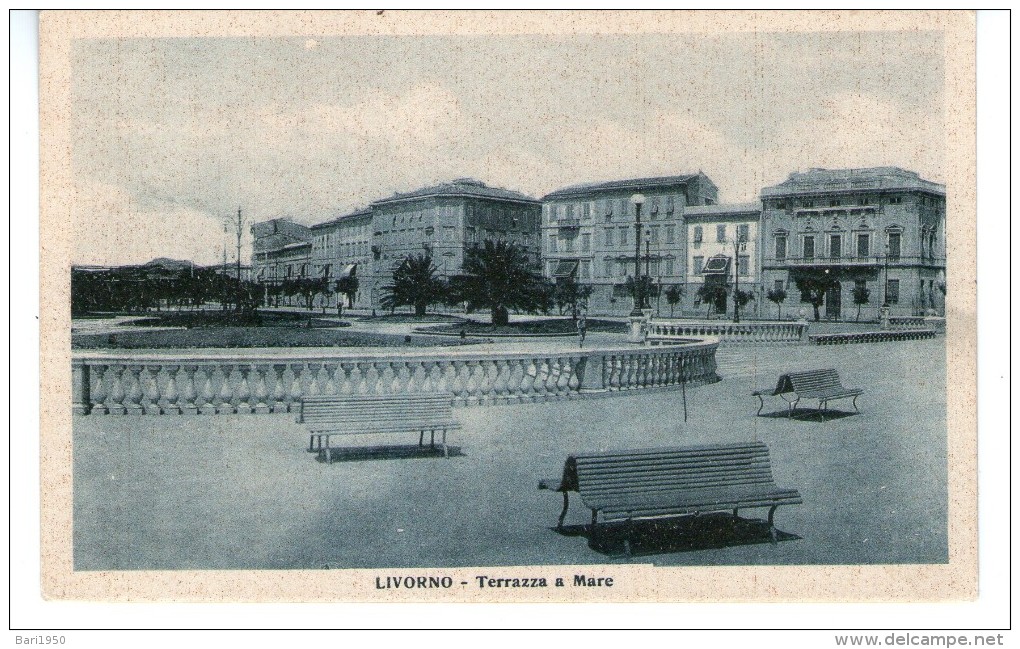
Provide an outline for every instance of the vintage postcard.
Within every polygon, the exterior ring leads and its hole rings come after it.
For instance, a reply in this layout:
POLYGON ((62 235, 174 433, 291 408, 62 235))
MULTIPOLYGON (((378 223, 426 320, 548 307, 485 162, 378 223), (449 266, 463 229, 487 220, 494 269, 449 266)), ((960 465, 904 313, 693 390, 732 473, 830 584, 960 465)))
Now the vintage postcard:
POLYGON ((974 21, 970 12, 44 12, 40 20, 42 327, 43 592, 47 598, 104 601, 590 602, 937 601, 973 599, 977 593, 974 21))

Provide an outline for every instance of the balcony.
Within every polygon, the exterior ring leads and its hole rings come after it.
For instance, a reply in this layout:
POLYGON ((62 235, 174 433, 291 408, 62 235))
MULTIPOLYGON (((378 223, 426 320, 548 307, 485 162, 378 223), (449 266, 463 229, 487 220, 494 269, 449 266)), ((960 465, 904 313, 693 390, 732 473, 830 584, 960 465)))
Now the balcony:
MULTIPOLYGON (((763 268, 796 268, 801 267, 812 268, 840 266, 845 267, 877 267, 886 265, 887 258, 883 255, 857 256, 845 255, 847 256, 829 256, 797 257, 789 256, 780 259, 769 257, 763 259, 763 268)), ((945 257, 902 256, 888 257, 888 265, 893 266, 922 266, 945 267, 945 257)))
POLYGON ((561 229, 577 229, 581 227, 581 220, 578 218, 561 218, 554 222, 555 226, 561 229))

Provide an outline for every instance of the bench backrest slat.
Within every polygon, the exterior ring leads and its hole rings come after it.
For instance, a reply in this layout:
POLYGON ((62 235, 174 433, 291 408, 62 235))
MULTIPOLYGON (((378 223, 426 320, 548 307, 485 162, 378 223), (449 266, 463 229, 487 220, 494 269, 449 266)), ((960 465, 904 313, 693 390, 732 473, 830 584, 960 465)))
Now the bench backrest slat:
POLYGON ((740 444, 650 449, 631 452, 621 451, 570 456, 564 468, 563 485, 582 494, 601 497, 655 491, 718 487, 733 485, 772 485, 773 481, 767 446, 762 442, 740 444))
POLYGON ((802 372, 793 372, 786 375, 789 379, 791 385, 792 391, 799 393, 831 389, 843 389, 836 369, 825 369, 802 372))
POLYGON ((452 395, 443 393, 438 394, 390 396, 362 395, 318 396, 302 398, 298 423, 313 424, 342 424, 369 423, 381 427, 406 423, 425 426, 426 424, 452 421, 452 395))

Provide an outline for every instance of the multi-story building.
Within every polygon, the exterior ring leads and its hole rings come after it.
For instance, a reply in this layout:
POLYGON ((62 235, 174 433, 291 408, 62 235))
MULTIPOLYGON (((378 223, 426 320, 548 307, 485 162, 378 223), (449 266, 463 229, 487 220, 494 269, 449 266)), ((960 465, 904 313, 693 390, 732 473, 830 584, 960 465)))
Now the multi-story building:
POLYGON ((633 300, 625 280, 635 272, 635 239, 636 207, 631 198, 637 193, 645 197, 641 210, 642 248, 639 259, 642 274, 649 274, 655 283, 650 300, 653 307, 661 298, 661 285, 683 283, 685 274, 684 215, 689 206, 714 205, 718 200, 718 190, 708 177, 699 173, 676 176, 622 180, 571 186, 554 191, 543 198, 542 232, 543 272, 552 280, 574 275, 578 282, 593 287, 588 309, 593 313, 626 314, 633 308, 633 300))
POLYGON ((370 308, 370 290, 364 290, 361 286, 361 280, 358 276, 359 269, 370 269, 372 256, 371 245, 373 229, 371 208, 364 208, 328 221, 311 226, 312 243, 311 252, 312 275, 317 278, 326 278, 330 291, 319 298, 323 306, 335 307, 338 299, 350 306, 346 295, 338 294, 336 284, 341 278, 352 277, 358 279, 358 290, 352 295, 355 308, 370 308))
POLYGON ((752 292, 753 300, 742 307, 742 312, 753 318, 761 310, 760 258, 758 247, 758 232, 762 205, 753 203, 688 207, 684 213, 686 248, 685 271, 686 277, 678 310, 686 315, 704 315, 713 310, 711 304, 703 304, 701 289, 706 283, 719 283, 730 297, 727 303, 732 310, 732 291, 752 292))
POLYGON ((945 276, 945 186, 919 178, 919 174, 894 167, 856 169, 816 169, 791 174, 785 182, 761 190, 763 206, 761 245, 763 249, 762 276, 765 290, 782 287, 790 297, 785 306, 805 307, 809 296, 800 290, 809 280, 822 281, 827 288, 820 314, 830 319, 856 317, 857 308, 853 298, 856 286, 868 291, 868 302, 861 305, 861 318, 876 318, 883 303, 889 304, 892 315, 908 315, 944 309, 942 287, 945 276))
POLYGON ((518 192, 489 186, 478 180, 464 178, 395 195, 372 203, 372 271, 361 278, 362 290, 368 290, 372 307, 378 307, 383 295, 383 287, 390 283, 393 270, 406 256, 429 252, 441 276, 448 277, 459 273, 463 263, 465 250, 486 240, 503 240, 515 243, 538 265, 540 253, 539 229, 541 216, 541 203, 535 199, 518 192))
MULTIPOLYGON (((281 284, 284 280, 311 276, 312 231, 307 227, 284 218, 279 218, 254 224, 251 229, 253 237, 252 278, 268 287, 281 284)), ((267 294, 267 305, 271 302, 276 306, 283 304, 297 304, 296 299, 279 296, 272 297, 267 294)))

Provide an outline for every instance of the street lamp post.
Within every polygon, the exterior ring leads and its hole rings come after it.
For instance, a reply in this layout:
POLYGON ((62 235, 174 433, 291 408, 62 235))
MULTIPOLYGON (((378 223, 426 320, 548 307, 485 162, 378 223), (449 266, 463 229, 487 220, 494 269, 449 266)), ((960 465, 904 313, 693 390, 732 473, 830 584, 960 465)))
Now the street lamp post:
POLYGON ((641 281, 640 262, 641 246, 641 208, 645 198, 641 193, 635 193, 630 199, 635 207, 635 246, 634 307, 631 313, 631 317, 639 317, 643 316, 642 310, 644 307, 643 283, 641 281))

